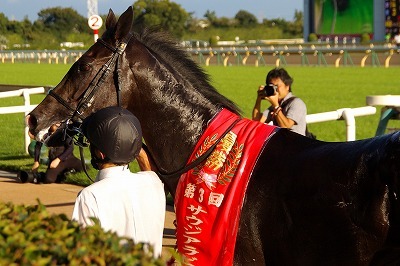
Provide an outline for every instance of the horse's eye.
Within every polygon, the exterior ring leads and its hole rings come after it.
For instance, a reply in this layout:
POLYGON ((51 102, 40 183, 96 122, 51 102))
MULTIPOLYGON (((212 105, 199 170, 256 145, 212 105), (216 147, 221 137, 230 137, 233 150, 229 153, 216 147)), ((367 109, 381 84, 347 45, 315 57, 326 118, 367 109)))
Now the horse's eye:
POLYGON ((86 64, 80 64, 79 67, 79 71, 81 71, 85 72, 91 70, 91 66, 90 65, 85 63, 86 64))

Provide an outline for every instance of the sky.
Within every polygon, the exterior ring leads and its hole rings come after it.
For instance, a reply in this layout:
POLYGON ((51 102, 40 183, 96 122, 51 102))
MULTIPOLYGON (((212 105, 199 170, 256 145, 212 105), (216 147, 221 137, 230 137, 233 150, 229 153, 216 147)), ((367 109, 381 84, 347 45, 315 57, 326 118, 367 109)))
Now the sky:
MULTIPOLYGON (((179 4, 188 12, 194 12, 194 16, 201 19, 207 10, 214 11, 218 17, 234 17, 239 10, 246 10, 254 15, 261 21, 265 18, 269 19, 280 18, 287 20, 293 20, 295 10, 303 11, 303 0, 169 0, 179 4)), ((83 16, 87 17, 88 11, 86 0, 0 0, 0 13, 4 13, 8 19, 22 20, 27 16, 29 20, 34 21, 38 19, 37 13, 43 9, 53 7, 70 7, 74 9, 83 16)), ((124 12, 129 6, 133 4, 134 0, 97 0, 98 11, 99 15, 107 14, 110 8, 118 15, 124 12)))

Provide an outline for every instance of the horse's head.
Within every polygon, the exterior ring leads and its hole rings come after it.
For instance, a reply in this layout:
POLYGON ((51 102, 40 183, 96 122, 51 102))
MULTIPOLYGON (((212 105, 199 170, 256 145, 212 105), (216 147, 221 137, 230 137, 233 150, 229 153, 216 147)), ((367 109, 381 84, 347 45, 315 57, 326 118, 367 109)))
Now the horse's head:
MULTIPOLYGON (((128 64, 120 64, 124 57, 124 50, 131 35, 131 28, 133 17, 133 12, 131 6, 117 21, 114 13, 110 9, 106 22, 106 30, 101 39, 97 42, 76 61, 62 80, 27 117, 30 135, 41 142, 51 124, 59 123, 66 124, 74 122, 78 122, 91 113, 106 106, 117 105, 118 89, 123 95, 124 91, 121 87, 124 81, 129 78, 129 72, 127 69, 128 64)), ((121 105, 127 105, 126 101, 121 100, 121 105)))
MULTIPOLYGON (((119 104, 133 113, 141 122, 144 139, 159 170, 168 173, 173 172, 185 165, 189 156, 202 132, 211 118, 224 107, 238 114, 240 112, 233 102, 217 92, 215 88, 210 84, 208 75, 204 71, 178 43, 165 32, 146 29, 140 29, 140 33, 132 31, 133 15, 131 6, 117 19, 110 9, 106 22, 106 30, 102 36, 71 68, 63 79, 27 117, 31 135, 41 142, 50 125, 61 122, 61 128, 74 129, 76 124, 91 113, 108 106, 119 104)), ((62 133, 52 135, 53 140, 62 133)), ((48 145, 55 142, 49 140, 48 145)))

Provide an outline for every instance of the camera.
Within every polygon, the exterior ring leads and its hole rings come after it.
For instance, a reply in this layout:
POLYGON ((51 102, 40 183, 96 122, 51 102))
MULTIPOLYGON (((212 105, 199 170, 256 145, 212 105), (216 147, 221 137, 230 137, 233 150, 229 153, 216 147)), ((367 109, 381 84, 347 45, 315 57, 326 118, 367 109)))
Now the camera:
POLYGON ((272 84, 268 84, 264 86, 263 91, 264 93, 263 94, 267 97, 269 97, 275 94, 277 90, 278 87, 276 85, 272 84))

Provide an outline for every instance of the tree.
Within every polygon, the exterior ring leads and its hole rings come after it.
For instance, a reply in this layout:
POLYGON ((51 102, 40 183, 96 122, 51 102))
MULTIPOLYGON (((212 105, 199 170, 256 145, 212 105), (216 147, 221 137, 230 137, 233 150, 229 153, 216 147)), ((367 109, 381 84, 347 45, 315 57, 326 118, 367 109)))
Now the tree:
POLYGON ((287 21, 281 18, 274 19, 270 20, 266 19, 263 20, 263 24, 269 27, 275 27, 281 29, 284 35, 283 37, 286 38, 298 37, 302 37, 303 27, 303 12, 296 10, 295 9, 294 20, 292 21, 287 21))
POLYGON ((0 34, 5 34, 7 30, 7 25, 9 22, 8 18, 3 14, 5 13, 0 13, 0 34))
POLYGON ((133 6, 135 20, 134 21, 134 25, 139 26, 159 26, 163 29, 173 34, 175 37, 180 38, 183 34, 185 30, 185 27, 190 17, 188 13, 179 5, 175 3, 168 0, 139 0, 134 3, 133 6))
POLYGON ((22 23, 18 21, 9 21, 6 27, 8 32, 13 33, 15 33, 21 35, 23 34, 23 30, 22 23))
POLYGON ((296 10, 295 9, 294 20, 294 21, 288 23, 287 31, 290 35, 295 36, 301 37, 302 36, 303 28, 303 12, 296 10))
POLYGON ((256 25, 258 22, 257 18, 252 14, 247 11, 243 10, 241 10, 235 15, 235 19, 238 20, 240 26, 247 27, 256 25))
POLYGON ((1 35, 0 36, 0 50, 3 50, 4 47, 7 47, 8 41, 8 40, 5 36, 1 35))
POLYGON ((26 42, 34 40, 33 39, 33 30, 32 26, 33 26, 31 22, 26 15, 21 23, 22 30, 23 36, 26 42))
POLYGON ((55 7, 41 10, 38 14, 39 17, 38 22, 42 24, 44 29, 50 32, 56 36, 62 39, 67 35, 72 32, 79 33, 83 33, 89 30, 87 26, 87 20, 73 9, 71 8, 65 8, 55 7))
POLYGON ((219 19, 217 17, 215 11, 213 11, 207 10, 205 14, 204 13, 204 17, 208 20, 210 24, 214 26, 216 21, 219 19))
POLYGON ((211 26, 218 28, 222 28, 233 27, 237 25, 237 20, 233 18, 223 17, 218 18, 216 15, 215 11, 209 11, 208 9, 204 15, 204 16, 209 22, 211 26))
POLYGON ((288 26, 288 22, 285 20, 281 18, 277 18, 275 19, 270 19, 272 20, 265 19, 263 20, 263 24, 269 27, 276 27, 281 28, 284 32, 287 31, 288 26))

